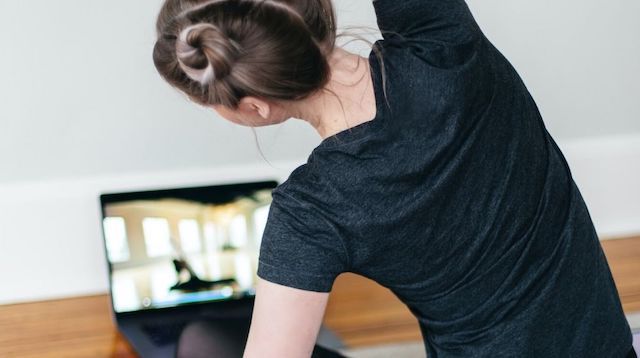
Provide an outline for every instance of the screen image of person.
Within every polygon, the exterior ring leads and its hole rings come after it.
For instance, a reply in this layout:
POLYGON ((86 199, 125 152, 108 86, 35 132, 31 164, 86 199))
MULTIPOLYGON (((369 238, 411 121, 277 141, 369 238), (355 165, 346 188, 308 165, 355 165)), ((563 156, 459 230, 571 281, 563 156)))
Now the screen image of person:
POLYGON ((145 309, 162 308, 199 302, 225 300, 255 295, 257 260, 262 235, 265 226, 271 201, 271 190, 265 189, 247 193, 224 202, 211 203, 181 198, 166 198, 135 200, 105 204, 104 210, 105 216, 103 223, 107 254, 111 269, 112 297, 115 311, 119 313, 145 309))

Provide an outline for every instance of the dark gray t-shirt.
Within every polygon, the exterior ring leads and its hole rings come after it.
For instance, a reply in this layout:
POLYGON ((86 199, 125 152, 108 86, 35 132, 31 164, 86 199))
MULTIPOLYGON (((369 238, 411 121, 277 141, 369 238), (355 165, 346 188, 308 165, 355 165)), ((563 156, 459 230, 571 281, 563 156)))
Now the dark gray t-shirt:
POLYGON ((382 51, 386 78, 384 93, 380 61, 370 55, 378 111, 375 119, 326 139, 311 153, 306 164, 296 169, 273 193, 273 201, 261 248, 258 275, 265 280, 305 290, 329 292, 337 275, 349 271, 371 278, 394 292, 418 318, 429 357, 623 357, 631 348, 631 333, 624 316, 614 282, 587 209, 560 150, 547 131, 532 97, 512 66, 484 36, 463 0, 378 0, 373 2, 385 38, 374 45, 382 51))

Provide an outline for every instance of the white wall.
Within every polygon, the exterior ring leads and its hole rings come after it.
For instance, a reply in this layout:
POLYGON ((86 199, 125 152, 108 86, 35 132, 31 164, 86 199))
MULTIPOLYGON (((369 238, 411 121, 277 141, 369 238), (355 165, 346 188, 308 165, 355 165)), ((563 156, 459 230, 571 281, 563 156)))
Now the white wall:
MULTIPOLYGON (((294 165, 302 162, 319 141, 315 132, 298 120, 278 127, 258 130, 261 146, 268 159, 279 164, 276 170, 263 163, 250 130, 226 123, 211 112, 192 105, 160 80, 152 65, 153 22, 161 0, 135 1, 36 0, 0 1, 0 199, 0 303, 101 292, 106 289, 106 273, 100 239, 97 193, 107 191, 241 180, 265 177, 285 178, 294 165), (17 271, 23 276, 21 282, 12 278, 17 271)), ((640 88, 640 22, 636 21, 640 3, 630 0, 503 1, 493 0, 470 0, 470 5, 484 31, 518 69, 536 99, 551 133, 555 136, 567 156, 602 236, 640 232, 640 191, 640 109, 636 104, 640 88)), ((369 0, 338 0, 340 24, 376 26, 369 0)))
POLYGON ((640 92, 640 23, 637 16, 640 12, 640 2, 633 0, 612 0, 608 1, 588 0, 528 0, 472 0, 471 7, 479 23, 487 35, 514 65, 531 91, 539 106, 551 133, 562 139, 607 135, 621 133, 640 132, 640 108, 637 104, 640 92))
MULTIPOLYGON (((154 38, 153 24, 160 0, 133 1, 123 0, 98 1, 72 0, 0 1, 0 154, 0 182, 105 174, 114 172, 205 167, 260 161, 251 132, 220 120, 215 114, 192 105, 161 81, 152 65, 151 54, 154 38)), ((635 105, 640 91, 640 20, 640 2, 631 0, 500 1, 496 0, 472 0, 471 5, 486 33, 517 67, 537 100, 552 133, 561 139, 640 131, 640 106, 635 105)), ((259 131, 265 152, 271 160, 300 159, 318 143, 316 134, 303 123, 293 121, 281 127, 259 131)), ((369 0, 339 0, 341 24, 376 25, 369 0)))

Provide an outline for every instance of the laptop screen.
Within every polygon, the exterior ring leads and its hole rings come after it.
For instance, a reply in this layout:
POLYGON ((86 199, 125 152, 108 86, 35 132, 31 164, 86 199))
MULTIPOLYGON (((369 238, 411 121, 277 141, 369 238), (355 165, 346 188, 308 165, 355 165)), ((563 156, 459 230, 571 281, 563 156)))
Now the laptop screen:
POLYGON ((100 195, 103 217, 103 235, 109 266, 111 294, 114 311, 120 313, 172 307, 207 302, 240 299, 255 295, 257 261, 261 237, 265 226, 271 201, 271 191, 278 185, 275 181, 255 183, 212 186, 100 195))

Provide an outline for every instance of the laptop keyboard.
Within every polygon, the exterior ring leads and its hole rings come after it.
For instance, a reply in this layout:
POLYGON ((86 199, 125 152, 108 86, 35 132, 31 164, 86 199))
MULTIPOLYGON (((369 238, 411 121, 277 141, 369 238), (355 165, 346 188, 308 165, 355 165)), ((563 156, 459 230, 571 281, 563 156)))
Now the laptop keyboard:
POLYGON ((164 346, 175 343, 177 342, 187 322, 171 322, 173 323, 153 324, 143 325, 142 329, 149 337, 156 346, 164 346))

